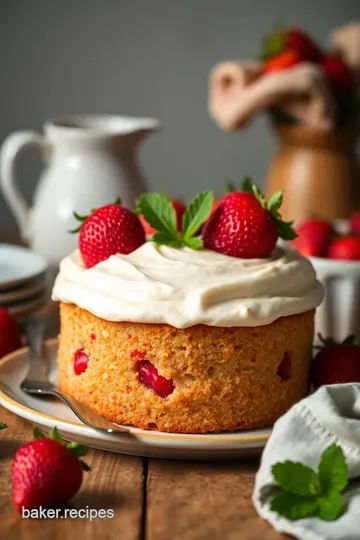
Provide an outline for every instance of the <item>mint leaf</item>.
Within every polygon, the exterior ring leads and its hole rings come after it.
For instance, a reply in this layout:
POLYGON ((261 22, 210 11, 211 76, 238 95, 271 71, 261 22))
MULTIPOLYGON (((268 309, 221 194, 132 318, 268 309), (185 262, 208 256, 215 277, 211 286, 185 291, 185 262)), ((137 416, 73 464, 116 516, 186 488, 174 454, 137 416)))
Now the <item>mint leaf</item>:
POLYGON ((196 196, 187 206, 182 219, 182 237, 188 239, 193 237, 207 219, 211 212, 214 200, 214 196, 212 191, 203 191, 196 196))
POLYGON ((309 467, 298 462, 284 461, 286 462, 274 464, 271 471, 278 486, 288 493, 301 496, 312 496, 320 494, 321 488, 319 478, 316 472, 309 467))
POLYGON ((71 442, 67 444, 66 443, 66 448, 73 454, 77 457, 79 458, 85 456, 88 452, 88 447, 79 443, 71 442))
POLYGON ((5 423, 0 422, 0 431, 7 428, 9 426, 5 423))
POLYGON ((333 444, 324 451, 321 457, 318 470, 321 486, 324 493, 336 491, 341 492, 348 484, 348 470, 344 455, 341 448, 335 444, 333 444))
POLYGON ((319 507, 318 514, 319 518, 325 521, 333 521, 337 519, 343 513, 344 509, 344 505, 342 500, 341 495, 338 491, 334 490, 328 492, 325 496, 319 497, 318 502, 319 507))
POLYGON ((180 239, 177 235, 173 236, 167 232, 156 232, 152 237, 152 241, 158 245, 166 245, 174 247, 181 247, 182 243, 180 239))
POLYGON ((202 248, 203 246, 203 242, 202 238, 198 236, 199 237, 185 238, 184 239, 184 245, 194 250, 198 250, 202 248))
POLYGON ((281 490, 279 490, 273 497, 270 504, 270 509, 291 520, 296 520, 317 515, 318 505, 318 501, 317 497, 304 497, 281 490))
POLYGON ((140 195, 137 201, 137 206, 141 213, 149 224, 158 231, 167 233, 175 238, 177 237, 177 222, 175 209, 168 198, 158 193, 147 193, 140 195))

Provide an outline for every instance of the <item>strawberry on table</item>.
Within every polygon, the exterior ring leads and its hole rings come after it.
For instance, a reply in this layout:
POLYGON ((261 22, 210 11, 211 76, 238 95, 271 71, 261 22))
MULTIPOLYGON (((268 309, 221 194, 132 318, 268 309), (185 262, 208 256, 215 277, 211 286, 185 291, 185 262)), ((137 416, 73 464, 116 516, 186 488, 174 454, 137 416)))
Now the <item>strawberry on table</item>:
MULTIPOLYGON (((177 227, 177 231, 181 231, 182 221, 182 217, 186 209, 185 205, 181 202, 176 200, 172 200, 171 203, 175 211, 176 215, 177 227)), ((138 217, 144 229, 146 236, 150 236, 154 234, 157 230, 150 225, 146 220, 143 215, 140 214, 138 217)))
POLYGON ((223 198, 221 204, 210 216, 203 228, 203 237, 204 247, 230 256, 242 258, 264 258, 269 256, 275 247, 278 237, 288 240, 295 238, 296 234, 292 228, 292 223, 283 222, 279 213, 279 209, 282 203, 282 192, 277 192, 267 202, 258 188, 247 181, 243 187, 243 191, 230 193, 223 198))
POLYGON ((80 216, 74 213, 77 220, 81 222, 80 226, 71 232, 80 232, 79 237, 79 249, 85 266, 89 268, 117 253, 126 254, 130 253, 142 245, 146 240, 144 230, 136 214, 132 212, 128 209, 120 205, 120 201, 116 201, 115 203, 107 205, 95 210, 88 216, 80 216))
POLYGON ((34 431, 35 440, 27 443, 18 450, 13 458, 11 467, 12 489, 12 499, 15 509, 20 513, 23 507, 30 510, 41 507, 49 507, 64 503, 74 496, 81 486, 83 475, 83 470, 89 470, 89 468, 80 458, 86 455, 88 448, 82 445, 74 443, 63 444, 56 428, 50 431, 50 438, 45 438, 36 427, 34 431))
POLYGON ((8 354, 21 347, 21 339, 19 330, 16 322, 13 316, 4 308, 0 306, 0 358, 8 354))
POLYGON ((331 259, 345 260, 354 261, 360 261, 360 237, 351 235, 347 235, 338 238, 333 241, 329 246, 327 252, 327 257, 331 259))
POLYGON ((360 382, 360 346, 354 343, 354 336, 350 336, 341 343, 337 343, 331 339, 324 339, 319 336, 323 346, 314 359, 312 367, 312 381, 315 387, 326 385, 356 382, 360 382))
POLYGON ((325 257, 329 246, 335 236, 335 233, 331 225, 325 221, 313 219, 305 220, 296 228, 297 238, 292 241, 292 245, 302 254, 306 256, 325 257))

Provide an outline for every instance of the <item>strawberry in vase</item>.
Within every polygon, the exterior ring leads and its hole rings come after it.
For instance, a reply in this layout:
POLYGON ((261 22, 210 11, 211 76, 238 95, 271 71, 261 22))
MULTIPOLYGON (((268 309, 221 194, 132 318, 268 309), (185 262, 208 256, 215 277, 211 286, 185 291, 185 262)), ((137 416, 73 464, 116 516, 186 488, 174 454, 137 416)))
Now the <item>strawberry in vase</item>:
POLYGON ((269 115, 272 127, 280 142, 278 151, 268 171, 266 193, 267 197, 280 190, 285 192, 282 210, 285 219, 299 221, 312 217, 329 221, 348 218, 354 210, 360 208, 360 167, 356 157, 355 148, 358 135, 360 108, 359 92, 360 82, 360 22, 343 27, 331 34, 329 48, 321 47, 309 33, 299 28, 285 28, 275 32, 265 39, 260 59, 249 61, 225 61, 214 67, 209 78, 209 112, 221 128, 227 131, 238 131, 249 125, 258 114, 265 112, 269 115))

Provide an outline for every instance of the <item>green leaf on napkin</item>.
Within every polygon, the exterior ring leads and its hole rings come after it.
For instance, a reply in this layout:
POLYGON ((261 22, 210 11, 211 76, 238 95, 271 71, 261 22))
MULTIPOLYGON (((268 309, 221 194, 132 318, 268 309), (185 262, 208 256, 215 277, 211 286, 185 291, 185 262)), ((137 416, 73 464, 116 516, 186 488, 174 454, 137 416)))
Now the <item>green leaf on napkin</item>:
POLYGON ((0 431, 8 427, 8 425, 4 423, 0 422, 0 431))
POLYGON ((317 472, 302 463, 287 461, 275 464, 272 468, 272 473, 278 489, 270 501, 270 509, 291 520, 295 520, 307 517, 316 517, 325 521, 334 521, 343 513, 345 507, 340 493, 348 486, 348 471, 345 458, 340 447, 334 444, 326 449, 321 456, 317 472))

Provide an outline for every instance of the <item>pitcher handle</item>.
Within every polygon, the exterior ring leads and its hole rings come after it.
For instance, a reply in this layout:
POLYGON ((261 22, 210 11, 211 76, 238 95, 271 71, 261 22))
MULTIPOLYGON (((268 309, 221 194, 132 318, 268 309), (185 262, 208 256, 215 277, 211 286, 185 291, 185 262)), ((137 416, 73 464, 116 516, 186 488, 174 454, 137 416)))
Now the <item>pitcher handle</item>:
POLYGON ((2 146, 0 156, 0 184, 4 198, 12 211, 19 227, 21 235, 24 241, 28 241, 31 235, 29 218, 30 210, 28 205, 18 185, 17 181, 15 168, 18 157, 21 151, 27 147, 33 146, 43 151, 45 145, 44 138, 35 132, 31 131, 21 131, 10 134, 5 140, 2 146))

